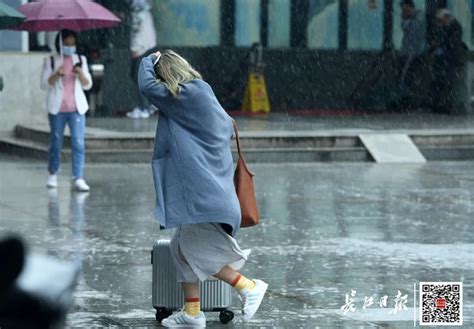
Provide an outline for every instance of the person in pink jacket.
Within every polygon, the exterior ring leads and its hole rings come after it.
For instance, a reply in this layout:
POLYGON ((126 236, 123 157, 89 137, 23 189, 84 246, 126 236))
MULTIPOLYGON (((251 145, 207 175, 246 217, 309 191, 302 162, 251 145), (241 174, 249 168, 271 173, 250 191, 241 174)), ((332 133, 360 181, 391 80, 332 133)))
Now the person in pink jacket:
MULTIPOLYGON (((85 155, 84 139, 85 129, 85 114, 89 108, 84 90, 89 90, 92 86, 92 79, 85 56, 76 54, 76 46, 77 36, 75 32, 64 29, 61 34, 62 38, 62 55, 56 55, 45 58, 41 78, 41 89, 47 91, 45 106, 48 112, 48 117, 51 131, 48 152, 48 168, 49 174, 47 182, 48 188, 57 188, 57 174, 59 170, 61 153, 66 123, 69 127, 71 136, 70 140, 72 153, 72 176, 73 188, 79 191, 89 191, 89 187, 83 178, 83 171, 85 155)), ((56 42, 56 48, 59 54, 60 41, 58 35, 56 42)))

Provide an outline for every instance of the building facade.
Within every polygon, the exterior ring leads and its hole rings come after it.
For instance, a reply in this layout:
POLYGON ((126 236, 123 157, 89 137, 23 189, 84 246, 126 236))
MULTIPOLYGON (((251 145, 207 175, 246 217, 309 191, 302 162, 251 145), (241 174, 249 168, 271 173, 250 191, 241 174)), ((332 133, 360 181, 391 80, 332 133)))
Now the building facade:
MULTIPOLYGON (((400 47, 402 35, 399 0, 149 0, 152 7, 159 49, 173 48, 188 58, 214 87, 216 93, 227 110, 240 110, 248 69, 248 58, 249 48, 254 42, 262 43, 264 50, 265 73, 273 111, 356 108, 382 108, 380 100, 372 100, 367 96, 374 93, 372 86, 393 77, 397 63, 396 52, 400 47), (371 75, 376 70, 380 75, 372 79, 371 75), (360 89, 363 84, 367 85, 364 91, 360 89)), ((100 112, 106 115, 129 110, 135 96, 127 92, 131 85, 129 74, 130 0, 100 0, 99 2, 113 11, 123 19, 121 26, 111 29, 81 33, 81 42, 84 52, 93 54, 94 60, 106 62, 106 73, 103 84, 104 106, 100 112)), ((473 45, 472 21, 474 0, 415 0, 416 6, 425 13, 428 39, 436 32, 435 14, 437 9, 444 7, 450 9, 463 27, 463 40, 471 49, 473 45)), ((0 50, 25 50, 25 34, 17 32, 0 32, 0 50)), ((38 45, 37 36, 29 34, 29 47, 34 50, 38 45)), ((18 4, 25 0, 7 0, 11 5, 18 4)), ((383 88, 376 93, 386 93, 383 88)))

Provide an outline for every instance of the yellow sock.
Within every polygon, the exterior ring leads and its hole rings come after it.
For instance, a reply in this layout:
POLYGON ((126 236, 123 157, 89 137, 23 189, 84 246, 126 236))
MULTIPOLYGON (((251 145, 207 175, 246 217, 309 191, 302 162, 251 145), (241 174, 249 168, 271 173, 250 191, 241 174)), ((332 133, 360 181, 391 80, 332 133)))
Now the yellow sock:
POLYGON ((189 315, 195 317, 199 315, 201 310, 200 309, 200 298, 189 298, 185 299, 185 307, 184 311, 189 315))
POLYGON ((238 292, 240 292, 244 289, 252 290, 255 286, 255 282, 252 280, 250 280, 243 276, 239 274, 234 280, 231 284, 238 292))

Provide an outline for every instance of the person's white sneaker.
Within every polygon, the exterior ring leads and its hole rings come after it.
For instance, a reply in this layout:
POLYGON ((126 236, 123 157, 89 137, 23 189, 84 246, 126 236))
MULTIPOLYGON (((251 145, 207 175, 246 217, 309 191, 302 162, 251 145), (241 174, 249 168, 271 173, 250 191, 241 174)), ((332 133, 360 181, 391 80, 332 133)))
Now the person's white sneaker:
POLYGON ((50 188, 56 188, 57 186, 57 176, 58 175, 54 174, 48 176, 47 183, 47 187, 50 188))
POLYGON ((162 320, 161 324, 166 327, 173 328, 181 327, 192 328, 202 328, 206 327, 206 319, 202 310, 199 315, 195 317, 190 316, 184 312, 184 308, 182 310, 178 312, 163 320, 162 320))
POLYGON ((245 322, 249 321, 256 313, 262 301, 266 291, 269 285, 261 280, 254 280, 256 286, 251 290, 246 289, 242 290, 239 294, 241 300, 243 304, 242 316, 242 320, 245 322))
POLYGON ((80 179, 75 179, 73 184, 73 188, 77 191, 84 192, 86 192, 90 190, 90 187, 88 186, 83 178, 78 178, 80 179))
POLYGON ((140 114, 140 118, 145 119, 149 118, 150 117, 150 113, 148 109, 142 109, 140 114))
POLYGON ((142 110, 138 107, 135 107, 131 112, 126 113, 126 115, 128 118, 135 119, 140 119, 141 117, 142 110))

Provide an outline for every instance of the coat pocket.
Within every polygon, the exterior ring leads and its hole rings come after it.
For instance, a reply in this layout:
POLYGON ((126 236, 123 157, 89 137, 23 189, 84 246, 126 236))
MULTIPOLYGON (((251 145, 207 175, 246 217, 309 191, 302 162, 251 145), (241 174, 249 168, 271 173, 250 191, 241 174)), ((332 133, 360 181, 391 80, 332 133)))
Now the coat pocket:
POLYGON ((152 161, 152 167, 154 183, 156 195, 156 204, 155 213, 159 220, 164 223, 166 216, 174 216, 181 212, 180 205, 177 201, 183 200, 183 193, 179 179, 178 173, 171 157, 170 157, 168 153, 163 156, 152 161))
POLYGON ((164 199, 165 173, 167 158, 165 155, 164 157, 154 160, 153 159, 151 163, 156 196, 155 205, 155 214, 158 219, 163 226, 165 226, 165 212, 164 199))

